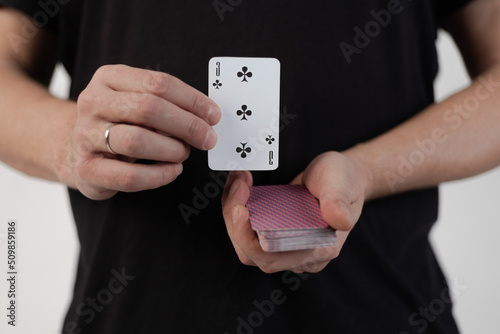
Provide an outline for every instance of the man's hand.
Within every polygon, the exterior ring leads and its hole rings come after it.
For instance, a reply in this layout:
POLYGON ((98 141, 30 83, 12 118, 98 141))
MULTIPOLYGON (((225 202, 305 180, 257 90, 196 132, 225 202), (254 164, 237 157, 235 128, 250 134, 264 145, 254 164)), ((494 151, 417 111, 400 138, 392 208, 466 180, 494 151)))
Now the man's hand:
POLYGON ((204 150, 214 147, 217 140, 216 135, 211 127, 219 121, 221 114, 217 105, 205 95, 174 77, 167 74, 119 65, 104 66, 97 70, 89 85, 81 94, 77 102, 55 99, 48 91, 46 85, 50 80, 57 57, 57 36, 48 30, 36 28, 30 17, 16 10, 0 5, 0 36, 23 35, 27 24, 32 23, 38 34, 25 43, 11 43, 9 38, 0 39, 0 106, 0 134, 0 160, 5 163, 29 175, 60 182, 79 190, 87 197, 98 200, 110 198, 118 191, 131 192, 157 188, 173 181, 182 171, 182 162, 189 156, 190 146, 204 150), (157 161, 156 165, 133 163, 138 159, 157 161), (105 141, 105 133, 110 129, 109 144, 114 154, 109 151, 105 141))
POLYGON ((77 104, 77 112, 72 145, 68 149, 70 154, 75 154, 74 179, 76 187, 86 196, 92 199, 99 200, 110 198, 118 191, 131 192, 157 188, 173 181, 182 171, 182 162, 188 158, 191 146, 204 150, 213 149, 217 140, 216 134, 212 127, 220 120, 221 114, 219 107, 205 95, 172 76, 164 73, 133 68, 122 65, 103 66, 97 71, 87 88, 80 95, 77 104), (109 145, 116 154, 111 154, 105 145, 105 133, 112 126, 109 136, 109 145), (134 164, 135 159, 157 160, 156 164, 134 164))
POLYGON ((241 262, 247 265, 257 266, 266 273, 272 273, 285 270, 290 270, 296 272, 318 272, 325 268, 330 261, 338 256, 345 240, 359 218, 361 213, 370 177, 349 155, 335 152, 329 152, 321 155, 312 161, 305 171, 296 177, 292 183, 305 185, 313 195, 319 199, 322 215, 331 227, 337 230, 337 242, 333 247, 285 252, 268 253, 263 251, 257 237, 250 224, 249 213, 245 206, 249 196, 249 188, 252 184, 252 177, 250 172, 231 172, 224 190, 222 201, 224 216, 228 233, 237 254, 241 262))

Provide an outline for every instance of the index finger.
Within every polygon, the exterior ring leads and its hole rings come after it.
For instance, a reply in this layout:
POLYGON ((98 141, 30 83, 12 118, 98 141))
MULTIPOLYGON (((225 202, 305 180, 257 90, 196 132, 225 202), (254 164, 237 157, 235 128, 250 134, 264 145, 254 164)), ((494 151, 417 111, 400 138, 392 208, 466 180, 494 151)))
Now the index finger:
POLYGON ((123 65, 106 65, 97 70, 95 75, 99 78, 110 88, 117 91, 152 94, 162 98, 178 106, 183 109, 196 115, 211 125, 215 125, 219 122, 221 115, 221 111, 217 104, 204 94, 175 77, 166 73, 136 68, 123 65))

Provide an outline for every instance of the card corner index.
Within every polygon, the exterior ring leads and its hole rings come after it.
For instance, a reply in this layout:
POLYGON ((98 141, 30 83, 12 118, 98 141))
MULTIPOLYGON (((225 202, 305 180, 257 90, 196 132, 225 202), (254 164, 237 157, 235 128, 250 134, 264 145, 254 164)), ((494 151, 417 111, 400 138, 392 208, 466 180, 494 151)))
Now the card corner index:
POLYGON ((209 76, 211 72, 210 71, 213 67, 217 65, 217 63, 220 63, 224 57, 217 56, 210 58, 210 59, 208 63, 209 74, 209 76))
POLYGON ((216 56, 211 58, 210 57, 208 64, 209 62, 209 66, 210 65, 215 61, 221 57, 216 56))

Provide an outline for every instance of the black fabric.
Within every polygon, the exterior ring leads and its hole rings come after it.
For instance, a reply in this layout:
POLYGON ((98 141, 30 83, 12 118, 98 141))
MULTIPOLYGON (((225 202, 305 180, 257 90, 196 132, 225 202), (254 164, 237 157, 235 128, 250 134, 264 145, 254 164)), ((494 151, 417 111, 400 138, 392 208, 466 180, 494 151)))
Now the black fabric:
MULTIPOLYGON (((74 190, 69 190, 81 247, 81 251, 74 297, 64 325, 64 333, 387 333, 458 333, 447 297, 448 288, 428 241, 428 234, 437 217, 437 188, 415 191, 367 203, 339 258, 333 261, 321 273, 298 275, 288 272, 269 275, 240 263, 228 238, 221 212, 220 195, 225 173, 212 173, 208 170, 206 153, 193 150, 182 175, 173 183, 160 189, 129 194, 120 193, 108 201, 90 201, 74 190), (118 293, 106 293, 122 274, 134 276, 118 293), (187 224, 179 208, 180 204, 195 210, 187 224)), ((140 0, 72 1, 59 7, 58 28, 62 60, 73 79, 71 98, 76 99, 100 65, 118 63, 164 71, 176 76, 203 92, 207 91, 207 64, 212 56, 257 56, 278 58, 282 65, 281 105, 283 110, 279 170, 272 172, 254 173, 255 185, 289 183, 316 155, 329 150, 343 150, 386 131, 409 118, 433 102, 433 83, 437 70, 435 46, 436 30, 443 18, 467 1, 402 0, 400 13, 391 15, 391 21, 348 61, 339 46, 342 42, 355 45, 356 26, 363 31, 377 13, 394 5, 395 1, 284 1, 197 1, 193 0, 173 1, 140 0), (232 8, 219 17, 213 4, 222 3, 232 8)), ((22 9, 31 15, 38 10, 32 1, 1 1, 22 9)))
POLYGON ((0 5, 5 5, 13 7, 23 12, 32 18, 37 27, 48 29, 52 31, 55 31, 59 28, 57 23, 61 5, 69 2, 71 0, 50 0, 28 1, 6 0, 0 0, 0 5))

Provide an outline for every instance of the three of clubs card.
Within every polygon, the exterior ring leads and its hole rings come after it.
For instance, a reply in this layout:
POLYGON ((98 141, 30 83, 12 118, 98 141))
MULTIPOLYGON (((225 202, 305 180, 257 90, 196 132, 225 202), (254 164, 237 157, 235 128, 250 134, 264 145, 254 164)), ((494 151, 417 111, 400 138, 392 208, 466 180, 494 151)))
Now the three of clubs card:
POLYGON ((209 61, 209 97, 218 104, 222 111, 221 121, 214 128, 218 137, 217 145, 208 152, 209 167, 213 170, 273 170, 278 167, 280 114, 279 109, 280 85, 280 64, 278 60, 273 58, 249 58, 227 57, 215 57, 209 61))

